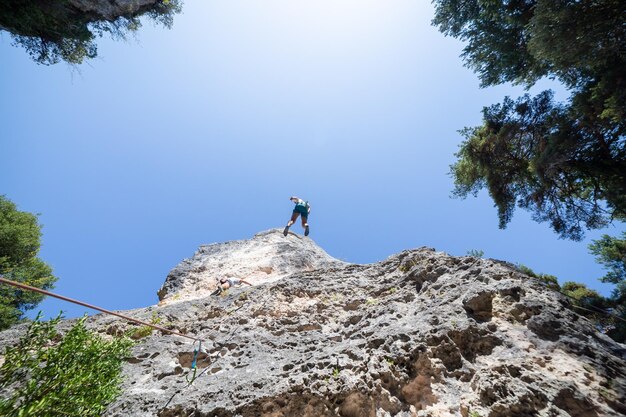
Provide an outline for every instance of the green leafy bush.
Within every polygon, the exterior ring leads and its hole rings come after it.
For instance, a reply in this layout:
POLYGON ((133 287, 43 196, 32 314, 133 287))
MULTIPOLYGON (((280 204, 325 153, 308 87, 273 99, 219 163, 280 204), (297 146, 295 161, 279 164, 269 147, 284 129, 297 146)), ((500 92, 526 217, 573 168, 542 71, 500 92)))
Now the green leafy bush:
POLYGON ((0 415, 7 417, 52 417, 79 416, 84 417, 99 416, 120 393, 121 371, 122 360, 128 356, 133 342, 126 338, 114 338, 108 341, 85 327, 85 317, 81 319, 62 337, 56 329, 61 317, 43 323, 38 316, 16 346, 7 348, 4 355, 6 359, 0 368, 0 415))

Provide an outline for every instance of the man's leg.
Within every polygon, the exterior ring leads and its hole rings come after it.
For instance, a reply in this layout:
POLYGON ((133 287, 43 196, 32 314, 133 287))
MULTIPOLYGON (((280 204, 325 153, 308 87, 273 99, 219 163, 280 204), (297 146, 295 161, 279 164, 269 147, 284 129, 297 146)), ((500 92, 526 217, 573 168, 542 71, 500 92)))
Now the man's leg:
POLYGON ((300 213, 294 211, 290 220, 284 229, 283 234, 285 235, 283 236, 287 236, 290 226, 294 224, 298 217, 300 213))
MULTIPOLYGON (((287 225, 289 227, 295 223, 297 219, 300 214, 301 213, 295 212, 294 212, 290 220, 287 225)), ((304 217, 303 220, 304 222, 304 217)))
POLYGON ((307 236, 308 236, 309 232, 308 217, 302 216, 301 221, 302 219, 302 226, 304 229, 304 235, 307 236))

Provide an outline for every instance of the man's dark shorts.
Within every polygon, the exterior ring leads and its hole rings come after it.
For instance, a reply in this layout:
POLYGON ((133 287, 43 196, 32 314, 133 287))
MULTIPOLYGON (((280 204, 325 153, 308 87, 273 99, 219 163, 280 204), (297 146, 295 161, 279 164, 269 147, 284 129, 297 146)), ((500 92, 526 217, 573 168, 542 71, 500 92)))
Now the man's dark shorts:
POLYGON ((296 205, 293 211, 293 213, 297 213, 300 214, 305 221, 308 219, 308 211, 305 205, 296 205))

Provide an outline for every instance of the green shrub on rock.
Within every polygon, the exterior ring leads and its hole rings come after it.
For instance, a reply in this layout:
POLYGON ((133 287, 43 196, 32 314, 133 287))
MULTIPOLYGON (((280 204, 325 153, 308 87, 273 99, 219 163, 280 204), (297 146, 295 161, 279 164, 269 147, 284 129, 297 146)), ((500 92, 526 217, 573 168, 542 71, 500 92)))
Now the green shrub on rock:
POLYGON ((72 328, 62 336, 56 329, 61 317, 45 322, 39 321, 39 316, 29 327, 26 333, 15 346, 7 348, 4 354, 4 362, 0 368, 0 415, 7 417, 24 417, 99 416, 120 393, 121 369, 123 359, 128 356, 133 342, 126 338, 114 338, 108 341, 85 327, 85 317, 81 318, 72 328))

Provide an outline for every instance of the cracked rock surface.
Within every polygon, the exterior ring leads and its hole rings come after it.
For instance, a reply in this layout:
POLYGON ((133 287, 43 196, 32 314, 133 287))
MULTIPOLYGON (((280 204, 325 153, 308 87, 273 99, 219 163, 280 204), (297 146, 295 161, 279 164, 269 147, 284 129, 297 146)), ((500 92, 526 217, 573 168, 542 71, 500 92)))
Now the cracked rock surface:
POLYGON ((277 228, 256 234, 252 239, 202 245, 191 258, 184 260, 170 272, 158 293, 161 304, 205 297, 211 294, 216 288, 216 279, 229 277, 243 279, 254 285, 275 281, 290 275, 316 270, 322 270, 347 264, 330 256, 310 239, 290 232, 286 238, 277 228))
MULTIPOLYGON (((366 265, 347 264, 333 259, 310 240, 292 235, 284 238, 279 230, 272 230, 246 241, 203 247, 168 276, 166 302, 160 305, 125 312, 144 321, 154 320, 167 327, 202 339, 202 348, 197 357, 198 370, 193 384, 188 383, 195 344, 190 340, 157 332, 140 340, 124 367, 123 395, 107 409, 106 416, 215 417, 291 416, 384 417, 435 416, 492 417, 525 416, 622 416, 626 414, 626 347, 597 332, 592 323, 570 310, 568 300, 502 262, 471 257, 454 257, 426 248, 405 251, 378 263, 366 265), (220 296, 192 295, 203 271, 198 268, 245 268, 237 263, 256 240, 265 239, 264 259, 278 275, 249 287, 237 287, 220 296)), ((103 333, 116 334, 133 326, 114 317, 95 315, 88 324, 103 333)), ((18 327, 0 334, 0 346, 14 340, 18 327)))

